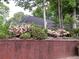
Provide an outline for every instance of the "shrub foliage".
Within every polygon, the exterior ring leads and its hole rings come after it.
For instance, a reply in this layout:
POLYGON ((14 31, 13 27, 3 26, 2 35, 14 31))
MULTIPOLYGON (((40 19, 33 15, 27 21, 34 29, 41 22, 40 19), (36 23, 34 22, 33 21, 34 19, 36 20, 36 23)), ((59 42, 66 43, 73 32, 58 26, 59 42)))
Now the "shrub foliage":
POLYGON ((31 26, 30 29, 31 36, 35 39, 41 39, 39 40, 43 39, 46 39, 47 38, 47 34, 44 29, 37 26, 31 26))
POLYGON ((24 33, 23 32, 20 36, 20 38, 24 39, 28 39, 31 38, 31 34, 28 32, 24 33))

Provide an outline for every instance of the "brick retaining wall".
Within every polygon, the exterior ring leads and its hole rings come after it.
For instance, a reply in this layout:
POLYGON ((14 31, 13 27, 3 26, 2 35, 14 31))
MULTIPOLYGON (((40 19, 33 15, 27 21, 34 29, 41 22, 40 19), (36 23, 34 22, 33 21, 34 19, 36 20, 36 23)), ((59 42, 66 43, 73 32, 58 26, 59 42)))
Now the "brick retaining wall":
POLYGON ((64 41, 60 40, 62 41, 58 40, 54 41, 56 40, 0 40, 0 59, 54 59, 66 57, 72 56, 76 56, 77 53, 75 52, 78 51, 74 48, 78 45, 79 45, 79 41, 64 41))

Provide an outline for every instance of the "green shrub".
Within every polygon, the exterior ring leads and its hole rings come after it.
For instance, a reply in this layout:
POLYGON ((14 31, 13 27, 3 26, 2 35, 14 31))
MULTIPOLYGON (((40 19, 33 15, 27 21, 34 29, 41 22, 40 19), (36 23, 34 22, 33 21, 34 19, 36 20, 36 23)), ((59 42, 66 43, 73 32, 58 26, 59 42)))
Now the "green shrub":
POLYGON ((38 40, 45 39, 47 38, 47 34, 44 29, 37 26, 31 26, 30 30, 31 28, 31 31, 30 32, 32 37, 35 39, 40 39, 38 40))
POLYGON ((70 32, 72 37, 79 37, 79 28, 75 29, 72 29, 70 32))
POLYGON ((20 38, 25 39, 31 38, 31 34, 28 32, 22 34, 21 33, 20 38))
POLYGON ((63 21, 64 25, 65 30, 66 29, 70 29, 73 28, 73 23, 75 22, 73 17, 69 14, 65 14, 64 17, 63 21))
POLYGON ((64 18, 64 24, 73 24, 74 20, 73 21, 73 17, 70 16, 72 15, 66 14, 64 18))
POLYGON ((0 16, 0 25, 3 24, 3 18, 4 17, 0 16))
POLYGON ((8 32, 9 26, 6 24, 1 24, 0 27, 0 36, 1 40, 3 38, 8 38, 9 36, 9 30, 8 32))
POLYGON ((0 32, 0 39, 3 39, 7 37, 7 36, 4 32, 0 32))

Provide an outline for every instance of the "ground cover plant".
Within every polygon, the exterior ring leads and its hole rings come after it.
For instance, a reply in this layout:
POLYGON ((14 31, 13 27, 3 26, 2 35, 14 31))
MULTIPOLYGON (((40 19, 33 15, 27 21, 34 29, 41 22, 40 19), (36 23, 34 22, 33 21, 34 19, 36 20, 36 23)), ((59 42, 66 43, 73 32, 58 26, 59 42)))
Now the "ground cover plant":
POLYGON ((11 35, 17 37, 24 39, 32 38, 41 40, 42 39, 46 39, 48 35, 47 34, 45 30, 45 29, 35 25, 31 24, 30 25, 28 24, 23 24, 25 25, 21 24, 23 25, 19 25, 13 26, 13 25, 9 28, 9 32, 13 34, 11 35))

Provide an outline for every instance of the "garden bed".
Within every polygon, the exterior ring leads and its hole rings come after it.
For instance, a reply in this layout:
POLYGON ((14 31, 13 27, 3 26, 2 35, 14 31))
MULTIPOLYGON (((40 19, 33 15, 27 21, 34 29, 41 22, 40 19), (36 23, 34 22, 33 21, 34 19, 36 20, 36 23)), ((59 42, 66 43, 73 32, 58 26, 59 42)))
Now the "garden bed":
MULTIPOLYGON (((43 41, 46 40, 54 40, 57 41, 55 40, 60 41, 79 41, 79 39, 70 37, 59 37, 55 38, 53 37, 49 37, 46 39, 42 39, 43 41)), ((0 39, 1 40, 41 40, 39 39, 30 38, 28 39, 23 39, 16 37, 12 37, 12 38, 0 39)))

